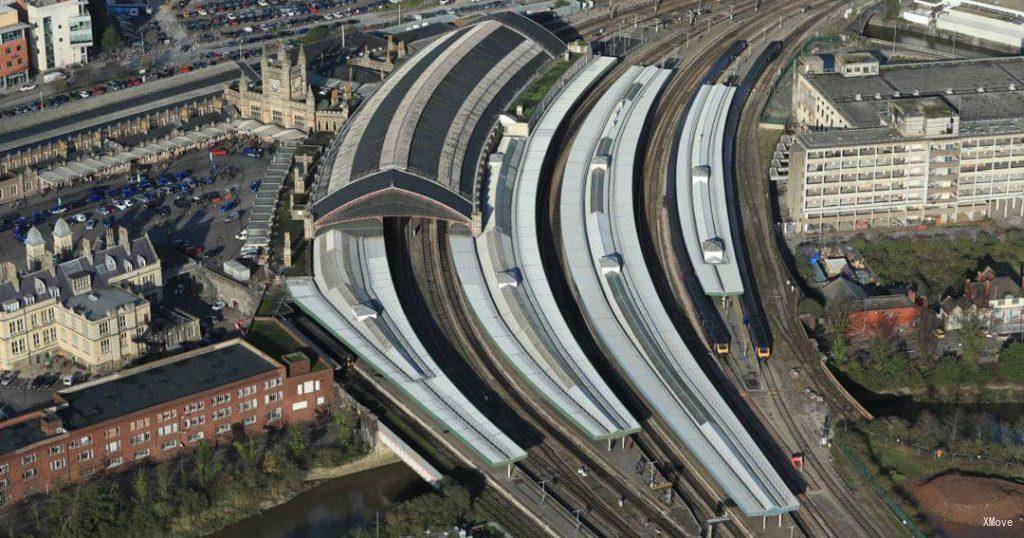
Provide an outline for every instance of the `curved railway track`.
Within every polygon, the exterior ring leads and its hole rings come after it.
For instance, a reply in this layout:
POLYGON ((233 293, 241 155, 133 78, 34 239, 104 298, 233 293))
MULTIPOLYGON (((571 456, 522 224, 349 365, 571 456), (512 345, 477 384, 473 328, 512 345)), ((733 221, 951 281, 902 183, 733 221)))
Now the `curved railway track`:
MULTIPOLYGON (((516 464, 516 469, 537 485, 544 480, 546 494, 557 498, 567 511, 582 509, 579 519, 596 534, 607 536, 639 535, 636 525, 651 525, 673 535, 694 535, 694 526, 684 527, 637 492, 634 484, 610 471, 592 455, 588 454, 563 431, 567 427, 556 423, 541 411, 543 402, 523 400, 528 394, 513 387, 506 373, 499 370, 475 330, 470 333, 475 324, 468 317, 447 248, 445 224, 418 220, 400 221, 394 220, 385 224, 389 256, 406 254, 421 270, 416 274, 409 274, 413 265, 392 268, 407 282, 416 281, 421 288, 427 290, 421 301, 402 299, 411 320, 431 316, 437 320, 437 328, 419 326, 416 331, 434 356, 454 358, 445 348, 450 344, 460 360, 470 365, 473 372, 451 372, 451 360, 445 361, 446 370, 469 397, 481 402, 491 411, 498 402, 541 436, 522 443, 528 454, 527 459, 516 464), (624 517, 625 510, 614 505, 620 494, 627 508, 634 507, 646 520, 624 517), (616 490, 596 487, 592 480, 585 480, 576 472, 582 466, 602 484, 615 484, 616 490), (603 491, 609 495, 601 496, 597 491, 603 491)), ((517 432, 525 428, 509 428, 502 418, 494 417, 505 432, 517 432)))
MULTIPOLYGON (((848 393, 837 389, 822 369, 826 367, 817 360, 818 353, 803 331, 792 308, 796 299, 787 292, 786 277, 792 278, 775 247, 777 240, 765 172, 762 168, 758 135, 758 116, 765 104, 774 78, 767 68, 754 86, 750 98, 741 111, 741 119, 737 134, 737 147, 743 147, 747 158, 741 159, 738 151, 736 156, 738 193, 744 206, 744 229, 748 248, 761 263, 754 265, 755 279, 762 287, 762 298, 772 290, 779 301, 762 302, 778 352, 780 343, 792 357, 807 357, 812 364, 803 370, 810 378, 811 384, 826 401, 835 414, 853 418, 863 417, 850 403, 848 393)), ((810 448, 817 444, 817 437, 811 438, 795 421, 780 391, 786 390, 772 363, 764 365, 761 369, 769 394, 797 447, 804 455, 805 465, 814 471, 813 475, 806 472, 802 475, 811 488, 826 488, 842 506, 858 508, 845 511, 864 535, 888 536, 893 532, 884 522, 892 518, 886 513, 875 508, 874 513, 882 518, 867 517, 862 509, 865 505, 832 471, 828 463, 820 460, 810 448)), ((823 515, 809 496, 803 493, 800 499, 825 535, 838 536, 846 529, 839 525, 826 523, 823 515)), ((798 49, 803 38, 811 29, 811 25, 804 25, 791 34, 798 39, 786 39, 786 45, 778 58, 786 58, 798 49)))
MULTIPOLYGON (((628 398, 627 407, 644 411, 634 413, 639 417, 648 417, 640 421, 646 430, 636 436, 637 442, 648 454, 659 453, 658 461, 665 462, 658 469, 669 479, 683 478, 690 487, 691 495, 696 493, 710 510, 704 517, 718 516, 726 501, 718 488, 694 471, 699 468, 675 439, 668 435, 640 398, 624 382, 615 383, 623 377, 615 372, 615 367, 606 360, 601 372, 620 396, 628 398)), ((685 31, 674 29, 667 32, 671 36, 640 48, 631 56, 611 70, 588 94, 565 123, 552 144, 565 148, 571 147, 572 134, 578 131, 585 117, 608 87, 631 65, 655 63, 677 49, 685 31)), ((586 323, 577 305, 570 302, 574 294, 565 277, 565 273, 557 256, 550 256, 543 262, 556 298, 560 298, 560 309, 578 334, 582 334, 581 343, 591 357, 608 357, 607 352, 589 336, 586 323)), ((550 223, 559 222, 557 196, 566 155, 562 154, 542 175, 553 179, 538 203, 538 220, 541 224, 539 232, 542 244, 551 244, 555 248, 542 250, 555 253, 561 252, 561 239, 554 232, 550 223)), ((747 16, 708 42, 694 44, 695 56, 713 61, 738 35, 756 33, 759 25, 764 26, 764 20, 747 16)), ((751 530, 743 528, 741 518, 733 517, 729 528, 735 532, 750 534, 751 530)), ((679 80, 689 78, 677 74, 662 95, 668 94, 680 84, 679 80)), ((792 13, 800 8, 786 3, 776 13, 792 13)), ((741 3, 740 8, 752 8, 756 2, 741 3)), ((708 30, 703 30, 694 37, 704 39, 708 30)))
MULTIPOLYGON (((674 126, 685 109, 688 98, 700 85, 698 77, 676 77, 671 82, 665 94, 678 96, 677 100, 668 102, 666 108, 659 107, 658 116, 661 128, 655 127, 655 133, 662 133, 662 141, 655 140, 649 147, 648 162, 656 165, 643 167, 650 175, 666 170, 667 159, 674 157, 670 155, 671 141, 664 138, 675 134, 674 126)), ((837 526, 828 524, 824 515, 806 494, 801 494, 802 510, 809 518, 799 513, 793 516, 803 531, 815 535, 835 535, 837 526)), ((661 248, 667 248, 666 232, 660 224, 661 212, 665 210, 660 203, 647 203, 647 217, 652 229, 661 231, 661 248)), ((805 447, 807 442, 802 439, 802 430, 796 425, 777 392, 771 391, 779 413, 786 421, 786 425, 793 437, 801 438, 805 447)), ((828 489, 839 501, 848 506, 857 505, 844 484, 830 481, 825 484, 828 489)), ((851 510, 857 522, 866 532, 881 535, 880 529, 858 511, 851 510)), ((800 36, 828 13, 823 13, 810 18, 791 32, 789 36, 800 36)), ((824 464, 815 460, 811 464, 816 473, 831 479, 827 469, 822 468, 824 464)), ((792 345, 792 333, 778 330, 779 336, 792 345)), ((758 148, 756 136, 752 139, 743 138, 748 147, 758 148)), ((762 81, 758 88, 758 99, 767 93, 762 81)), ((643 185, 647 187, 655 185, 656 181, 646 180, 643 185)), ((748 129, 757 122, 747 121, 742 125, 748 129)), ((663 264, 655 263, 653 267, 659 267, 664 271, 663 264)), ((663 284, 669 286, 670 280, 663 279, 663 284)), ((785 274, 776 270, 770 271, 777 275, 785 274)), ((758 244, 763 247, 766 243, 762 240, 758 244)), ((773 317, 774 322, 779 323, 777 317, 773 317)), ((812 486, 818 486, 816 481, 812 486)), ((762 255, 759 248, 758 255, 762 255)))

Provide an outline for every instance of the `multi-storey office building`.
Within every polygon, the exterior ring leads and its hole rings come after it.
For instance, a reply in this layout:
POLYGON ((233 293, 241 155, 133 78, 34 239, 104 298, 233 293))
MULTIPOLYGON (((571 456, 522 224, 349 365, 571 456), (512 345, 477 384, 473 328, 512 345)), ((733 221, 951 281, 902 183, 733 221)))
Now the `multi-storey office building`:
MULTIPOLYGON (((797 70, 793 100, 793 117, 799 129, 791 148, 786 200, 789 218, 798 230, 811 233, 888 226, 939 224, 1001 216, 1024 216, 1024 58, 932 62, 875 67, 861 70, 839 69, 852 64, 841 56, 834 60, 835 69, 819 57, 801 61, 797 70)), ((868 67, 875 63, 870 57, 857 56, 868 67)))
POLYGON ((17 8, 13 5, 5 4, 0 1, 0 89, 8 88, 20 85, 27 82, 30 64, 28 37, 27 31, 30 26, 20 20, 17 8))
POLYGON ((234 431, 254 432, 278 424, 309 421, 333 401, 332 370, 319 361, 298 353, 278 358, 270 357, 243 340, 236 339, 177 355, 57 393, 54 405, 0 422, 0 493, 4 504, 16 502, 34 493, 46 492, 64 483, 85 481, 98 473, 119 471, 141 462, 165 460, 202 442, 215 444, 232 441, 234 431))
POLYGON ((70 65, 86 63, 88 59, 88 50, 93 44, 91 19, 88 9, 88 0, 26 0, 25 6, 30 32, 32 38, 30 42, 33 67, 40 72, 59 68, 70 65))

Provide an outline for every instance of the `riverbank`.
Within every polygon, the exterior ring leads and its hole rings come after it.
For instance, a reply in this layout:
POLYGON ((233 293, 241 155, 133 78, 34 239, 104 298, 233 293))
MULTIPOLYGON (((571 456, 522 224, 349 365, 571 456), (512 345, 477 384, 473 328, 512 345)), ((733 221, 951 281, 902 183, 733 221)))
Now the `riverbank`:
POLYGON ((396 464, 401 462, 400 458, 393 452, 381 443, 377 443, 375 447, 364 456, 354 461, 337 466, 329 467, 321 467, 310 469, 306 476, 306 481, 320 481, 338 478, 396 464))
POLYGON ((383 466, 376 466, 360 472, 349 472, 337 478, 306 481, 307 488, 283 502, 212 533, 213 538, 273 538, 298 535, 309 538, 331 537, 349 535, 373 522, 376 513, 386 511, 403 499, 432 491, 411 469, 399 462, 383 466))

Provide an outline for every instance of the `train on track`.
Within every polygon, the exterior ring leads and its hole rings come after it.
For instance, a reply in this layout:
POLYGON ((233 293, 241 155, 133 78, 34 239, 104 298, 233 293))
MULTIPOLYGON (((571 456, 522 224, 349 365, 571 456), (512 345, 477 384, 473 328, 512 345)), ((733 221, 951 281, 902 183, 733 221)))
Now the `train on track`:
POLYGON ((741 295, 741 303, 746 327, 757 357, 763 361, 770 357, 772 349, 772 336, 756 287, 743 233, 741 210, 737 187, 736 168, 736 141, 741 113, 752 88, 768 65, 779 55, 783 44, 779 41, 773 41, 760 53, 737 88, 731 103, 725 129, 725 140, 723 146, 723 161, 725 168, 726 195, 730 205, 729 215, 733 242, 745 292, 741 295))
MULTIPOLYGON (((716 353, 724 355, 730 351, 730 333, 721 313, 714 304, 714 296, 738 296, 743 313, 743 321, 758 359, 765 360, 771 356, 772 338, 757 291, 743 234, 742 217, 736 181, 735 144, 741 113, 752 87, 760 77, 767 65, 777 57, 782 47, 782 42, 773 41, 762 50, 737 85, 729 103, 723 131, 716 136, 722 136, 721 153, 722 181, 724 185, 725 206, 728 214, 728 231, 725 238, 730 244, 742 289, 735 285, 733 290, 713 289, 708 287, 706 277, 694 266, 702 262, 693 258, 681 233, 674 234, 672 239, 684 285, 693 302, 701 329, 716 353)), ((676 160, 670 159, 666 192, 669 207, 682 207, 680 211, 668 211, 672 229, 683 229, 686 212, 682 204, 688 204, 686 193, 681 191, 692 181, 689 171, 680 169, 676 160)), ((726 71, 750 47, 746 40, 737 40, 718 57, 701 80, 701 87, 714 85, 726 71)), ((703 95, 703 90, 694 93, 689 99, 680 118, 672 151, 672 155, 679 155, 682 143, 690 143, 694 136, 687 136, 686 126, 690 116, 700 114, 698 96, 703 95)), ((735 83, 736 77, 729 77, 730 84, 735 83)), ((690 162, 685 158, 679 162, 690 162)))
MULTIPOLYGON (((719 355, 726 355, 730 352, 731 335, 712 298, 705 294, 688 254, 681 232, 672 234, 673 247, 687 293, 692 299, 699 323, 707 341, 719 355)), ((701 85, 713 83, 748 47, 747 40, 737 40, 723 53, 715 61, 701 80, 701 85)), ((666 186, 667 205, 674 208, 677 204, 676 159, 669 159, 666 186)), ((696 97, 696 93, 689 98, 680 118, 671 154, 678 154, 685 121, 696 97)), ((669 210, 668 215, 672 229, 679 230, 682 226, 678 212, 669 210)))

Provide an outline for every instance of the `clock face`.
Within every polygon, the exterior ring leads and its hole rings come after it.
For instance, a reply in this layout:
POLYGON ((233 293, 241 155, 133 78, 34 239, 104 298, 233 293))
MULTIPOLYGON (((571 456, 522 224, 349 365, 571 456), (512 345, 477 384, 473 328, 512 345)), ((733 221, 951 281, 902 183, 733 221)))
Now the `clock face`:
POLYGON ((271 79, 270 84, 271 90, 275 91, 279 90, 280 86, 280 84, 279 80, 275 79, 271 79))

